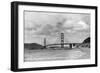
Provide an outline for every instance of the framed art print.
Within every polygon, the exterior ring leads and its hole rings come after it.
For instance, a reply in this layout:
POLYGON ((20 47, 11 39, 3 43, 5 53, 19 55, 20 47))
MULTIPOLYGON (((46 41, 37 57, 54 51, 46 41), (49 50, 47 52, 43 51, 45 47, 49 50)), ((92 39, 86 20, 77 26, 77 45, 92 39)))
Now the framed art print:
POLYGON ((56 4, 42 3, 22 2, 12 2, 11 5, 11 70, 14 71, 22 71, 39 70, 56 69, 73 68, 88 67, 92 67, 97 66, 97 7, 95 6, 90 6, 74 5, 56 4))

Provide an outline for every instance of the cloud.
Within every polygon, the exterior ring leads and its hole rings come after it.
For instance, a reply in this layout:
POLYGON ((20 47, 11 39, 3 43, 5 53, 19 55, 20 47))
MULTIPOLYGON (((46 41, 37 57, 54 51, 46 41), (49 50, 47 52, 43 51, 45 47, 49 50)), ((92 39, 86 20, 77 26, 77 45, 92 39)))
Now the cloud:
POLYGON ((71 21, 72 20, 67 20, 66 22, 62 24, 63 23, 58 23, 53 25, 51 24, 42 25, 38 26, 40 25, 35 25, 35 26, 30 28, 30 27, 26 29, 32 30, 29 32, 33 32, 33 35, 39 35, 52 36, 56 36, 58 32, 59 33, 63 32, 66 33, 74 33, 80 31, 87 31, 89 29, 89 25, 87 24, 83 21, 82 20, 78 21, 73 20, 71 21), (54 25, 55 25, 55 26, 54 27, 54 25))
POLYGON ((78 21, 74 19, 75 20, 68 20, 64 23, 63 27, 67 30, 66 31, 70 32, 83 31, 87 31, 89 29, 89 25, 84 22, 83 20, 78 20, 78 21))
POLYGON ((86 24, 89 23, 89 15, 81 14, 77 14, 71 13, 73 14, 69 13, 68 14, 66 13, 67 14, 53 13, 39 12, 25 12, 25 30, 29 31, 36 32, 36 34, 40 35, 44 34, 42 35, 52 35, 54 33, 63 32, 67 32, 69 33, 77 31, 82 31, 83 29, 83 31, 88 29, 89 25, 86 24))
POLYGON ((87 30, 89 27, 89 25, 82 21, 77 22, 77 25, 74 25, 74 28, 72 29, 77 30, 87 30))
POLYGON ((68 41, 71 39, 74 38, 72 39, 77 41, 76 38, 77 37, 82 39, 83 37, 88 35, 89 34, 85 35, 86 33, 90 33, 85 31, 88 31, 90 27, 90 23, 89 19, 90 21, 89 15, 75 14, 65 14, 53 13, 49 13, 33 12, 26 12, 25 17, 25 39, 27 43, 27 41, 30 42, 36 42, 36 40, 41 43, 44 43, 42 42, 44 37, 47 37, 49 41, 50 40, 52 40, 47 43, 49 43, 56 42, 56 38, 59 37, 61 32, 65 33, 65 37, 66 35, 65 39, 66 38, 70 39, 66 40, 64 41, 68 41), (81 35, 79 34, 82 33, 81 35), (40 39, 41 41, 38 40, 40 39), (88 19, 85 19, 86 18, 88 19))

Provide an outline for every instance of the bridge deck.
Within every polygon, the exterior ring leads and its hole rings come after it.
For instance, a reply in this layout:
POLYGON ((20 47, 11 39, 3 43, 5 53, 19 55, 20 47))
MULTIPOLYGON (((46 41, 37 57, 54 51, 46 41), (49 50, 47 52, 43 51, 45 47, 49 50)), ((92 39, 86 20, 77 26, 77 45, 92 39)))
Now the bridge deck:
MULTIPOLYGON (((83 44, 81 43, 65 43, 62 45, 66 45, 75 44, 83 44)), ((49 44, 45 46, 57 45, 61 45, 61 43, 57 44, 49 44)))

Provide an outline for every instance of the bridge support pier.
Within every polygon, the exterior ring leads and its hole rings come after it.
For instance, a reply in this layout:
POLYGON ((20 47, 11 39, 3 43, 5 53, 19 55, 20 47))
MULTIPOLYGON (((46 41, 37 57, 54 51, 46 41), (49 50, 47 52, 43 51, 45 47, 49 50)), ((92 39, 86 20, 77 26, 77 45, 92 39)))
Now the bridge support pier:
POLYGON ((46 38, 44 38, 44 49, 46 49, 46 38))
POLYGON ((69 48, 72 48, 73 44, 69 44, 69 48))

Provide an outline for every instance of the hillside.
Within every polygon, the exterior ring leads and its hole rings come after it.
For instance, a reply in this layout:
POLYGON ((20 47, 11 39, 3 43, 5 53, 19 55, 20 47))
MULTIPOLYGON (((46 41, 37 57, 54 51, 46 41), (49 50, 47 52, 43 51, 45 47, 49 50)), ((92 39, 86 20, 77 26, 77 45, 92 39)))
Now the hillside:
POLYGON ((24 43, 24 48, 27 49, 39 49, 43 48, 43 46, 39 44, 35 43, 24 43))
POLYGON ((90 43, 90 37, 86 38, 83 42, 84 43, 90 43))

